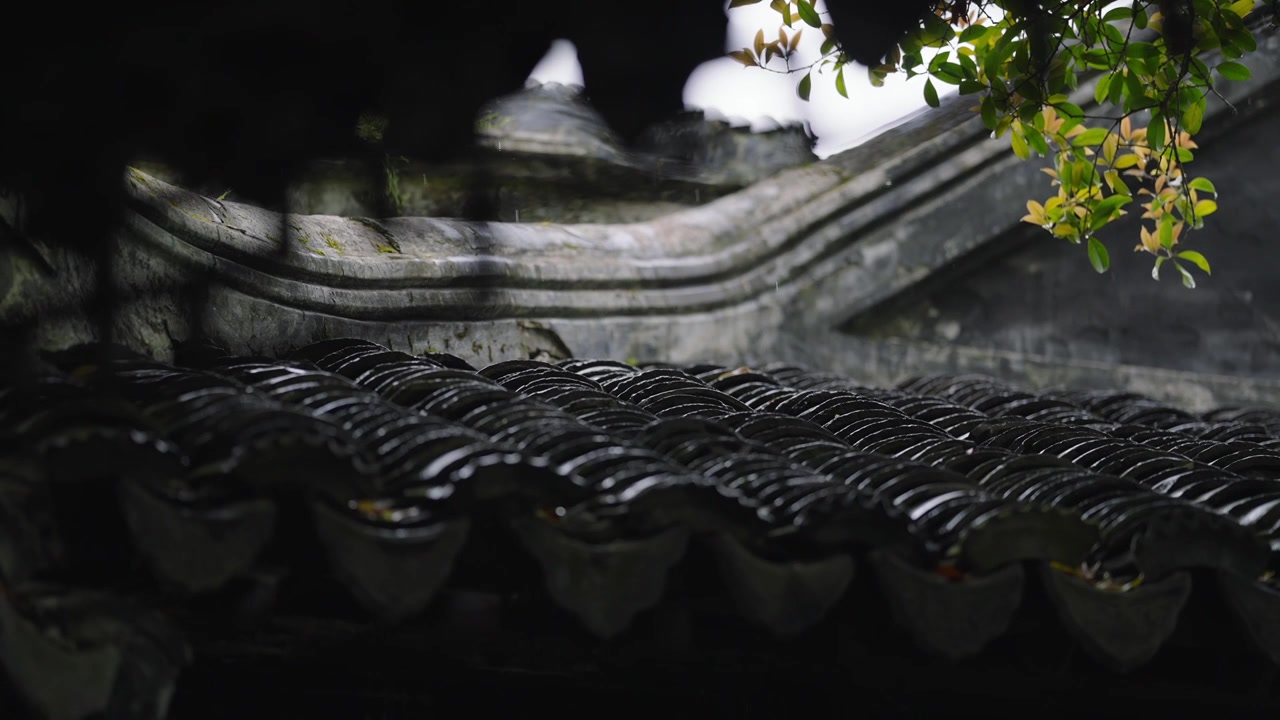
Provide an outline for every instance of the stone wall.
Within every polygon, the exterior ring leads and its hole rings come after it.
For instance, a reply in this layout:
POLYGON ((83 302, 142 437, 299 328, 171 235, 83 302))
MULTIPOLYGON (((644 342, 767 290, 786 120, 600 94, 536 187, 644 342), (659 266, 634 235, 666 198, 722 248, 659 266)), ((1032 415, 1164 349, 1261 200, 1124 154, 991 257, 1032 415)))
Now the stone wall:
MULTIPOLYGON (((715 198, 698 198, 642 220, 471 223, 447 218, 292 215, 190 192, 136 170, 127 179, 131 209, 118 236, 114 281, 129 301, 115 324, 114 338, 164 358, 183 340, 202 334, 235 352, 274 354, 327 336, 360 335, 408 351, 450 351, 476 363, 531 356, 584 356, 723 363, 784 361, 837 371, 882 386, 922 372, 986 372, 1033 387, 1061 384, 1129 388, 1195 408, 1227 403, 1280 403, 1275 329, 1280 297, 1269 282, 1268 242, 1276 226, 1275 142, 1280 75, 1280 33, 1262 32, 1248 82, 1220 84, 1224 99, 1211 101, 1197 166, 1223 189, 1223 208, 1194 240, 1215 262, 1215 275, 1190 292, 1171 277, 1153 283, 1146 260, 1128 254, 1137 231, 1130 225, 1109 230, 1114 267, 1106 276, 1093 274, 1082 248, 1054 240, 1018 221, 1027 198, 1049 193, 1036 164, 1021 161, 970 112, 971 98, 955 98, 853 150, 772 176, 715 198)), ((29 330, 20 343, 52 349, 92 338, 91 266, 53 251, 33 239, 31 254, 8 242, 0 250, 0 322, 29 330)), ((679 189, 679 178, 655 178, 649 203, 679 189)), ((1094 91, 1086 83, 1074 99, 1088 110, 1094 91)), ((18 206, 6 199, 0 214, 15 225, 18 206)))
MULTIPOLYGON (((1184 289, 1175 269, 1165 266, 1159 283, 1150 279, 1152 256, 1133 252, 1140 220, 1135 212, 1103 232, 1111 252, 1112 269, 1103 276, 1093 272, 1084 248, 1052 238, 1041 229, 1023 223, 929 276, 919 284, 853 317, 842 329, 856 338, 886 342, 914 342, 948 347, 948 355, 964 350, 969 360, 938 360, 939 370, 988 369, 975 359, 987 354, 996 369, 999 354, 1034 356, 1048 363, 1144 366, 1192 373, 1280 380, 1280 289, 1274 243, 1280 232, 1280 176, 1275 172, 1280 163, 1280 84, 1273 84, 1241 104, 1239 114, 1227 114, 1206 136, 1191 170, 1213 179, 1221 193, 1220 209, 1201 230, 1187 236, 1187 249, 1200 249, 1212 260, 1211 278, 1193 270, 1199 282, 1195 290, 1184 289)), ((1009 208, 993 206, 966 210, 1009 214, 1009 208)), ((1049 194, 1047 178, 1033 187, 1032 194, 1049 194)))

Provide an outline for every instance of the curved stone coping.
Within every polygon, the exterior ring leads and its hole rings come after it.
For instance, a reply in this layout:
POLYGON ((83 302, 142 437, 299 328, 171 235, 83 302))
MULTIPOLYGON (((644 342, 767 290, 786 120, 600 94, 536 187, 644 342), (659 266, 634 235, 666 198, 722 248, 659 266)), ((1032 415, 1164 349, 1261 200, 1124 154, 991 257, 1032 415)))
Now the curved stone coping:
MULTIPOLYGON (((1036 169, 1013 158, 1004 139, 993 139, 969 109, 973 98, 952 97, 944 105, 886 133, 874 142, 811 165, 782 173, 736 193, 644 223, 578 225, 486 223, 430 218, 357 219, 328 216, 285 216, 248 205, 207 199, 132 170, 127 183, 135 211, 127 218, 127 232, 189 268, 212 270, 219 279, 252 295, 294 307, 353 318, 542 316, 584 316, 687 313, 739 305, 772 292, 806 301, 808 320, 825 324, 898 291, 1016 224, 1027 175, 1036 169), (963 209, 991 196, 1009 205, 1008 219, 981 208, 965 217, 963 209), (902 242, 918 248, 904 253, 902 242)), ((1250 63, 1255 76, 1245 83, 1222 83, 1227 100, 1238 101, 1280 79, 1280 34, 1264 34, 1250 63)), ((1079 105, 1090 106, 1093 89, 1087 84, 1077 92, 1079 105)), ((1213 102, 1209 117, 1231 112, 1225 102, 1213 102)))
POLYGON ((954 128, 954 121, 968 112, 953 105, 899 132, 909 150, 895 154, 856 152, 782 174, 727 197, 650 222, 624 225, 475 223, 437 218, 398 218, 375 221, 327 216, 283 216, 253 206, 207 199, 133 170, 128 185, 135 209, 158 230, 223 257, 287 277, 298 277, 339 287, 357 282, 363 287, 429 286, 444 281, 453 286, 468 277, 500 278, 503 285, 625 286, 640 283, 688 284, 746 272, 802 239, 806 230, 882 198, 892 200, 873 209, 878 217, 936 185, 969 171, 1004 150, 997 142, 939 163, 939 157, 974 140, 972 123, 954 128), (953 129, 938 136, 935 129, 941 119, 953 129), (290 248, 279 252, 282 237, 290 248))

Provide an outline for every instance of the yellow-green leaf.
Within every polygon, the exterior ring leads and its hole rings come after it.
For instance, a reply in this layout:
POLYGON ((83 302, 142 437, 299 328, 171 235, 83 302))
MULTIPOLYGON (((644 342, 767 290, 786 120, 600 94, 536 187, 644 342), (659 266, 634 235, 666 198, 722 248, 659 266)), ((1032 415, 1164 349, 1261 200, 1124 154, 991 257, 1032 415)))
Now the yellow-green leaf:
POLYGON ((1216 212, 1217 208, 1216 201, 1205 199, 1197 202, 1194 207, 1194 212, 1197 217, 1205 217, 1216 212))
POLYGON ((1102 144, 1102 148, 1104 160, 1110 165, 1114 163, 1119 145, 1119 136, 1114 133, 1108 133, 1102 144))
POLYGON ((1177 253, 1177 257, 1181 258, 1193 263, 1204 272, 1211 275, 1211 268, 1206 258, 1200 253, 1196 251, 1184 251, 1177 253))
POLYGON ((1158 238, 1162 248, 1168 249, 1172 247, 1174 241, 1173 234, 1173 228, 1174 220, 1172 215, 1165 214, 1161 217, 1158 226, 1158 238))
POLYGON ((1255 7, 1255 0, 1238 0, 1226 7, 1241 18, 1245 18, 1252 12, 1255 7))
POLYGON ((1213 193, 1213 194, 1217 195, 1216 188, 1211 181, 1204 177, 1198 177, 1191 180, 1188 185, 1190 189, 1213 193))
POLYGON ((1030 158, 1030 150, 1027 142, 1023 135, 1021 128, 1016 128, 1011 134, 1011 143, 1013 151, 1019 158, 1025 160, 1030 158))
POLYGON ((1003 136, 1004 133, 1010 128, 1014 118, 1011 116, 1005 116, 999 119, 994 129, 994 134, 997 139, 1003 136))
POLYGON ((1104 177, 1109 188, 1116 194, 1131 198, 1132 194, 1130 189, 1125 182, 1118 171, 1114 170, 1105 172, 1104 177))
POLYGON ((842 66, 837 73, 835 84, 837 92, 842 96, 846 98, 849 97, 844 76, 844 69, 842 66))

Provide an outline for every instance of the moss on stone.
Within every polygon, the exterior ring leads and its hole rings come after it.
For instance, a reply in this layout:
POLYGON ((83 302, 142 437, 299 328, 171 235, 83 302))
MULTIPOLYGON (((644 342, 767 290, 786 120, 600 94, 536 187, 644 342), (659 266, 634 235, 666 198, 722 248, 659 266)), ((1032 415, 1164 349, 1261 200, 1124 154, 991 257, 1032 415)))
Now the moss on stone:
POLYGON ((336 240, 332 234, 326 231, 321 231, 320 236, 326 245, 341 255, 346 254, 341 244, 336 240))

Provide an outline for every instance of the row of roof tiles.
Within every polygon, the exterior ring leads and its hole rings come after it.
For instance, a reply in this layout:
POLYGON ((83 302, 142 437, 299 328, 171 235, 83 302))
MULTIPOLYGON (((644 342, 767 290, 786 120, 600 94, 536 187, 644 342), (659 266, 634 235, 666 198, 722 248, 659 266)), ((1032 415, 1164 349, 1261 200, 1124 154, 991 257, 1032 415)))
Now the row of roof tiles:
POLYGON ((1263 409, 1221 409, 1199 417, 1133 394, 1072 392, 1026 393, 982 377, 918 377, 891 389, 864 388, 844 378, 791 367, 637 366, 607 360, 509 361, 477 370, 452 355, 412 356, 364 340, 338 339, 314 343, 283 359, 233 357, 207 348, 172 366, 134 357, 87 361, 74 353, 55 359, 60 371, 0 390, 0 508, 7 529, 0 572, 17 587, 64 561, 28 506, 39 489, 112 479, 135 546, 155 574, 194 593, 209 592, 248 572, 276 530, 278 503, 301 502, 308 508, 333 571, 370 611, 388 618, 407 618, 426 607, 444 583, 476 517, 500 518, 544 568, 550 596, 600 636, 615 635, 662 596, 664 578, 691 540, 709 543, 743 615, 780 633, 796 633, 819 622, 848 588, 856 559, 866 559, 920 646, 952 657, 975 652, 1003 631, 1021 598, 1029 567, 1055 599, 1064 623, 1096 657, 1117 668, 1132 667, 1152 657, 1171 630, 1190 590, 1190 569, 1209 569, 1255 644, 1280 661, 1279 596, 1273 578, 1280 552, 1280 415, 1263 409), (970 622, 975 606, 1007 608, 985 622, 970 622), (1117 617, 1142 628, 1126 640, 1112 632, 1117 617), (777 580, 778 567, 804 568, 808 579, 777 580), (567 564, 597 576, 588 581, 555 570, 567 564), (966 632, 931 633, 941 623, 967 624, 966 632))

